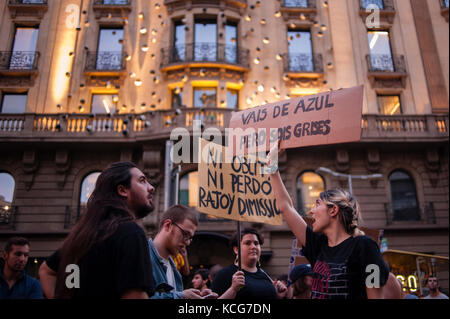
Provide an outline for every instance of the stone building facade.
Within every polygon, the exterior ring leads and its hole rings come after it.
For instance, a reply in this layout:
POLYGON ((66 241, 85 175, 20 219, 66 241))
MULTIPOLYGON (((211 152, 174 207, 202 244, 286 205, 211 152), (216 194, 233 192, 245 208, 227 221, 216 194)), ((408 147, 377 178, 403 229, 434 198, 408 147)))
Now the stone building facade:
MULTIPOLYGON (((383 178, 371 180, 353 179, 353 191, 362 206, 365 227, 383 230, 390 249, 448 256, 449 196, 448 173, 448 106, 449 78, 448 1, 442 0, 330 0, 213 0, 209 1, 193 0, 1 0, 0 5, 0 167, 2 205, 0 219, 0 245, 11 235, 26 235, 32 243, 30 266, 35 271, 42 260, 60 246, 81 212, 80 200, 86 177, 115 161, 133 160, 157 187, 155 212, 142 221, 150 236, 154 235, 164 204, 166 142, 173 128, 182 127, 192 130, 193 120, 200 119, 205 127, 227 128, 232 111, 340 88, 364 85, 362 140, 357 143, 290 149, 282 160, 281 173, 296 206, 306 211, 312 193, 305 193, 309 186, 314 189, 348 187, 347 180, 315 171, 322 166, 338 172, 355 175, 382 174, 383 178), (378 6, 379 10, 371 10, 370 4, 378 6)), ((203 216, 196 237, 189 250, 191 266, 195 268, 230 263, 234 258, 226 240, 236 230, 236 223, 203 216)), ((286 226, 253 225, 261 230, 265 237, 262 260, 265 269, 275 277, 287 272, 291 255, 292 234, 286 226)), ((196 182, 186 177, 197 169, 195 164, 184 163, 179 176, 188 186, 180 186, 181 191, 188 191, 196 182)), ((448 290, 448 261, 446 271, 440 271, 441 285, 448 290)))

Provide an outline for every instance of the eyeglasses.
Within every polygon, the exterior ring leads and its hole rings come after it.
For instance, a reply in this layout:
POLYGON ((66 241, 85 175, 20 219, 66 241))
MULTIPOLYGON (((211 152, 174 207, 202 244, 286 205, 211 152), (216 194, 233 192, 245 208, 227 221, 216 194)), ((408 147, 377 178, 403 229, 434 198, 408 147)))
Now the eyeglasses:
POLYGON ((193 239, 193 235, 192 237, 191 234, 185 230, 176 223, 172 221, 172 224, 179 228, 182 234, 183 238, 183 239, 185 242, 190 241, 194 240, 193 239))

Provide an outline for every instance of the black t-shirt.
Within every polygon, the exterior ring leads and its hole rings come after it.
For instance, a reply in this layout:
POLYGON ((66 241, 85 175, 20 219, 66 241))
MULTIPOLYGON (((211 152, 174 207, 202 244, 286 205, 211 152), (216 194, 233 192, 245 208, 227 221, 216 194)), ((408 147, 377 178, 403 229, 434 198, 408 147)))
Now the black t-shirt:
MULTIPOLYGON (((258 268, 257 272, 253 273, 243 270, 245 278, 245 285, 236 295, 235 299, 277 299, 277 295, 276 290, 267 274, 258 268)), ((232 281, 232 276, 238 271, 238 267, 235 265, 230 265, 217 273, 210 288, 220 296, 231 287, 232 281)))
MULTIPOLYGON (((314 233, 310 227, 307 227, 306 236, 306 244, 302 249, 303 254, 310 262, 313 269, 312 299, 367 299, 366 288, 366 277, 375 273, 370 266, 366 272, 367 265, 377 265, 379 270, 380 277, 379 282, 381 287, 385 284, 388 278, 389 270, 380 253, 377 243, 367 236, 350 237, 338 245, 333 247, 329 247, 327 237, 323 234, 314 233)), ((373 283, 371 276, 368 282, 373 283)))
MULTIPOLYGON (((144 231, 134 222, 120 224, 114 233, 104 241, 94 244, 81 259, 79 263, 80 275, 80 288, 75 288, 75 297, 95 297, 118 298, 127 290, 132 289, 139 289, 148 293, 149 297, 153 295, 154 284, 152 274, 152 269, 147 241, 144 231)), ((60 259, 59 251, 57 251, 46 260, 47 266, 57 273, 60 259)))

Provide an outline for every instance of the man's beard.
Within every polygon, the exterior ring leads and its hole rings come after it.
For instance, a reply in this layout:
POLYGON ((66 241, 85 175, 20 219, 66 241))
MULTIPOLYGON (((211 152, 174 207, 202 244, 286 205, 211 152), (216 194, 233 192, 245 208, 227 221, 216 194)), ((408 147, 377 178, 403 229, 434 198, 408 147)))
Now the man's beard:
POLYGON ((154 209, 153 203, 149 205, 145 205, 137 207, 137 208, 135 211, 136 218, 139 219, 143 218, 150 214, 154 209))

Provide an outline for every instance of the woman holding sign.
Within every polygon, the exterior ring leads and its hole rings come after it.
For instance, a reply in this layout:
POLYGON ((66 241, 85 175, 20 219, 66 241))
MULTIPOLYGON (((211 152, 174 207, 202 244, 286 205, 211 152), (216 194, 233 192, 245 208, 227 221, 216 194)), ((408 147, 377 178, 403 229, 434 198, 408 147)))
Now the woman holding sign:
POLYGON ((268 155, 268 167, 267 171, 270 175, 271 184, 277 201, 277 205, 289 227, 301 244, 303 254, 309 261, 313 269, 312 299, 376 299, 383 298, 382 287, 387 283, 389 271, 380 253, 377 243, 360 231, 357 226, 361 216, 359 204, 349 192, 342 190, 328 190, 321 193, 310 213, 313 219, 312 228, 308 226, 294 207, 293 203, 281 179, 275 159, 278 151, 276 145, 268 155))
POLYGON ((256 229, 246 228, 241 233, 241 260, 242 270, 240 271, 238 267, 238 245, 239 237, 237 232, 231 239, 231 245, 236 256, 235 263, 223 269, 217 273, 212 284, 211 289, 219 295, 219 299, 271 299, 284 298, 288 290, 281 281, 273 281, 262 268, 258 265, 261 252, 261 246, 263 243, 263 238, 256 229))

